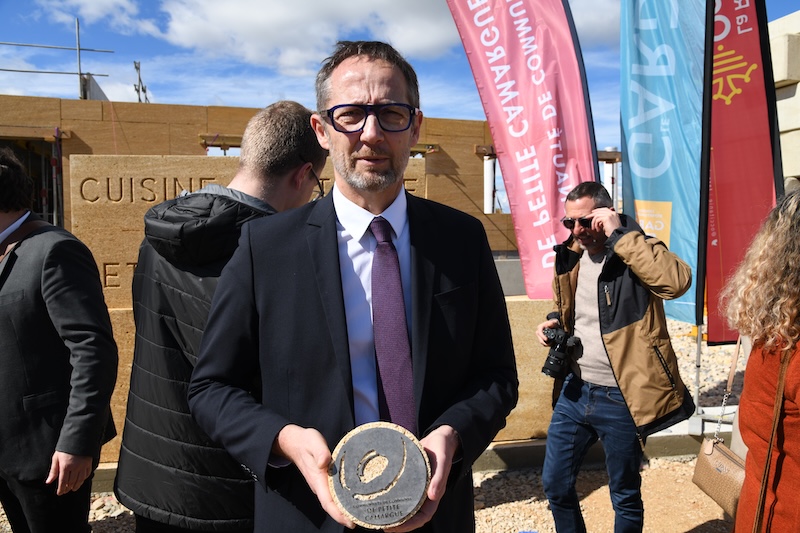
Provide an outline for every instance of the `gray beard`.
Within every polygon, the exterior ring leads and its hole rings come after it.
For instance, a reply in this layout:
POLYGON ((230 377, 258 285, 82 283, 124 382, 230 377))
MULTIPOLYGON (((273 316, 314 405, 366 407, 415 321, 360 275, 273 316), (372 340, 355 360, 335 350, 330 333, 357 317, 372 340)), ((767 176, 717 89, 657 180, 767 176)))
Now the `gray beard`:
POLYGON ((336 158, 331 158, 333 164, 336 171, 348 185, 354 189, 369 192, 380 192, 385 190, 397 183, 401 176, 393 167, 382 173, 363 174, 359 173, 353 168, 347 168, 342 159, 336 158))
POLYGON ((346 183, 356 190, 372 192, 380 192, 387 189, 398 181, 397 173, 392 170, 379 174, 373 174, 366 176, 351 170, 340 173, 346 183))

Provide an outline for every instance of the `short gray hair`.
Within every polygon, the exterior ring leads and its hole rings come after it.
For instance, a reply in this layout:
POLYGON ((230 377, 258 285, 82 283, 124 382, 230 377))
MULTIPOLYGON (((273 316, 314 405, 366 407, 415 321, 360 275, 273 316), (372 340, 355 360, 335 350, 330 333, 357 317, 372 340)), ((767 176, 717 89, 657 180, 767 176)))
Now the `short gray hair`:
POLYGON ((416 108, 420 106, 419 87, 417 76, 413 68, 403 56, 389 44, 377 41, 339 41, 332 55, 323 61, 321 68, 317 75, 315 84, 317 101, 317 110, 321 112, 325 110, 330 97, 330 78, 333 72, 342 62, 351 57, 362 56, 371 60, 383 60, 399 69, 406 81, 408 93, 408 104, 416 108))

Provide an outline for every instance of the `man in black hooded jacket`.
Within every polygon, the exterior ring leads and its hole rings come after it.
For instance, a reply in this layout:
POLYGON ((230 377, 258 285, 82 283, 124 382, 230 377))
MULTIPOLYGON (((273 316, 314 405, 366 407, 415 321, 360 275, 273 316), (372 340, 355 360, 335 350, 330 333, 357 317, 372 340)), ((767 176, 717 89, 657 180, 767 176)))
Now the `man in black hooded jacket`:
POLYGON ((320 147, 310 123, 311 111, 296 102, 280 101, 260 111, 249 121, 242 139, 239 170, 227 187, 212 184, 194 193, 187 193, 153 207, 145 214, 145 234, 133 280, 133 302, 136 336, 127 411, 115 486, 116 497, 136 515, 136 533, 204 531, 253 532, 253 481, 248 473, 196 425, 191 416, 185 397, 219 275, 235 250, 243 223, 307 203, 315 187, 319 198, 324 193, 318 177, 325 163, 327 152, 320 147))

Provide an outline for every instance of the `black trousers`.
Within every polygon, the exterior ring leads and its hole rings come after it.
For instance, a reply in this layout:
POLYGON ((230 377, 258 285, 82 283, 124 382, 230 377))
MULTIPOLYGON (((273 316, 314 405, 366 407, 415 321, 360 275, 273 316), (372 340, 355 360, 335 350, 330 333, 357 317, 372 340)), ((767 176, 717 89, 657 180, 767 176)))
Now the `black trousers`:
MULTIPOLYGON (((136 533, 196 533, 196 530, 192 530, 160 523, 144 517, 140 515, 135 515, 136 527, 136 533)), ((253 533, 252 529, 236 532, 231 533, 253 533)))
POLYGON ((79 490, 60 496, 55 495, 57 482, 47 485, 43 481, 22 481, 14 479, 0 471, 0 500, 14 533, 91 533, 88 521, 91 493, 92 475, 85 481, 79 490))

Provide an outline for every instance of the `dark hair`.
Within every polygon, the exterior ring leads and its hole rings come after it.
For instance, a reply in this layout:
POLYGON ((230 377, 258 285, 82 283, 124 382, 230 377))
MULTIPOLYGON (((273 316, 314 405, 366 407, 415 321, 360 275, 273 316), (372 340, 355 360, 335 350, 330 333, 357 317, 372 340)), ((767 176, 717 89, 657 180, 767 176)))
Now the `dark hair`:
POLYGON ((389 44, 376 41, 339 41, 332 55, 323 61, 321 68, 316 77, 317 110, 324 111, 330 96, 330 78, 335 68, 348 58, 356 56, 363 56, 372 60, 383 60, 398 68, 406 80, 408 92, 408 103, 414 107, 419 107, 419 87, 416 74, 412 66, 389 44))
POLYGON ((240 167, 250 170, 265 179, 268 187, 270 181, 277 178, 307 162, 319 173, 324 166, 328 151, 320 146, 310 120, 312 111, 296 102, 285 100, 271 104, 254 115, 248 123, 242 138, 240 157, 240 167))
POLYGON ((591 181, 582 182, 570 191, 566 197, 566 201, 574 201, 588 197, 593 199, 595 208, 606 207, 613 207, 613 202, 606 188, 600 183, 591 181))
POLYGON ((34 182, 27 174, 23 165, 10 147, 0 147, 0 212, 11 212, 31 209, 33 202, 34 182))

